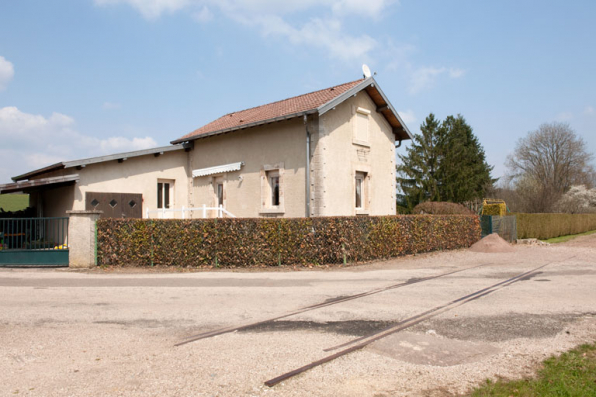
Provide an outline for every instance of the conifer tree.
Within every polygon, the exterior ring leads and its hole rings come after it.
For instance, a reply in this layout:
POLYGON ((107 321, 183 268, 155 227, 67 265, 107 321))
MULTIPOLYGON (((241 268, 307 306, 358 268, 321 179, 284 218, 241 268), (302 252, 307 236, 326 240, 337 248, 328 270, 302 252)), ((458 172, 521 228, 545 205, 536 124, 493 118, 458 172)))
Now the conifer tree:
POLYGON ((431 113, 420 127, 421 134, 415 134, 411 145, 406 149, 407 155, 398 155, 401 162, 397 167, 398 176, 397 182, 403 194, 403 199, 400 205, 411 209, 419 203, 425 201, 440 201, 438 185, 436 175, 439 166, 440 156, 441 126, 439 120, 431 113))
POLYGON ((487 164, 484 151, 472 129, 461 115, 447 117, 442 123, 431 113, 420 127, 421 134, 415 134, 412 142, 405 155, 398 155, 401 162, 397 167, 397 183, 402 192, 401 200, 398 204, 409 209, 421 202, 428 201, 448 201, 456 203, 460 203, 484 197, 485 189, 496 181, 489 176, 493 168, 487 164))
POLYGON ((487 164, 484 150, 480 144, 471 127, 465 120, 461 114, 456 117, 449 115, 441 125, 443 140, 440 144, 442 151, 442 156, 440 165, 437 175, 439 181, 439 189, 442 200, 457 203, 461 203, 484 197, 485 189, 496 181, 489 176, 493 168, 487 164))

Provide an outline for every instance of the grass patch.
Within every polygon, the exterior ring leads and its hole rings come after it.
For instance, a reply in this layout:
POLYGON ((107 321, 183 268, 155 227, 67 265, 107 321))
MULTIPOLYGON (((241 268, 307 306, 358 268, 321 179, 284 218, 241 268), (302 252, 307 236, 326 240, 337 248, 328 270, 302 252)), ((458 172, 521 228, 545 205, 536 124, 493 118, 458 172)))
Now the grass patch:
POLYGON ((469 396, 476 397, 500 397, 519 396, 523 397, 554 396, 566 396, 571 397, 596 396, 596 343, 582 345, 557 357, 551 357, 544 361, 536 378, 513 381, 499 380, 495 382, 488 380, 480 387, 475 389, 469 396))
POLYGON ((29 204, 29 194, 4 194, 0 196, 0 208, 7 212, 12 212, 26 209, 29 204))
POLYGON ((573 239, 577 237, 589 235, 596 233, 596 230, 585 232, 583 233, 564 236, 543 240, 541 240, 551 244, 556 243, 561 243, 566 242, 573 239))

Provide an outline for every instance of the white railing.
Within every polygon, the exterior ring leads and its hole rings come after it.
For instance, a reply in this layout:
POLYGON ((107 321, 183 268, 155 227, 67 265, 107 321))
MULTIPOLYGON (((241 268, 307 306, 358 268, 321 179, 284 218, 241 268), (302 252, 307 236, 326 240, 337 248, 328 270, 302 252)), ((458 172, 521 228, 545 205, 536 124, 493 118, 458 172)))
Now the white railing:
POLYGON ((183 207, 179 209, 165 209, 167 208, 152 210, 146 209, 146 218, 169 219, 180 219, 176 216, 181 213, 181 219, 185 219, 186 219, 188 214, 192 218, 208 218, 208 214, 212 215, 214 210, 217 218, 222 218, 225 216, 235 218, 235 215, 224 209, 222 205, 218 207, 208 207, 204 204, 202 207, 188 208, 183 207), (199 212, 200 216, 198 217, 193 216, 195 211, 199 212), (157 214, 157 216, 151 216, 151 214, 157 214))

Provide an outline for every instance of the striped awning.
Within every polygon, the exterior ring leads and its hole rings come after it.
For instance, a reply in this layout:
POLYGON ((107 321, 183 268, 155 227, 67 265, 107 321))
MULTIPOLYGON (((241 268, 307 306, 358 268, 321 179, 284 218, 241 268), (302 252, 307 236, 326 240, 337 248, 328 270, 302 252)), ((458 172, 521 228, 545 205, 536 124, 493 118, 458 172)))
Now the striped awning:
POLYGON ((216 166, 205 168, 194 170, 192 172, 192 177, 198 177, 211 175, 240 170, 244 163, 245 162, 238 162, 229 164, 216 166))

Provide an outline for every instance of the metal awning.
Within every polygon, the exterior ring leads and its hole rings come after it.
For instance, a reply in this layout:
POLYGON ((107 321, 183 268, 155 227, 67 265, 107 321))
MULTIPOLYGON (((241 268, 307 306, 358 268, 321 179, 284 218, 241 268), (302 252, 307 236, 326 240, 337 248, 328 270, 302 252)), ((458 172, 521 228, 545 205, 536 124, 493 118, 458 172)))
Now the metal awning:
POLYGON ((44 178, 5 184, 0 184, 0 194, 21 192, 25 192, 30 191, 43 186, 54 185, 55 187, 60 186, 72 184, 76 183, 79 179, 79 174, 73 174, 71 175, 54 177, 44 178))
POLYGON ((194 170, 192 172, 192 177, 198 177, 211 175, 240 170, 244 163, 245 162, 238 162, 234 163, 205 168, 194 170))

